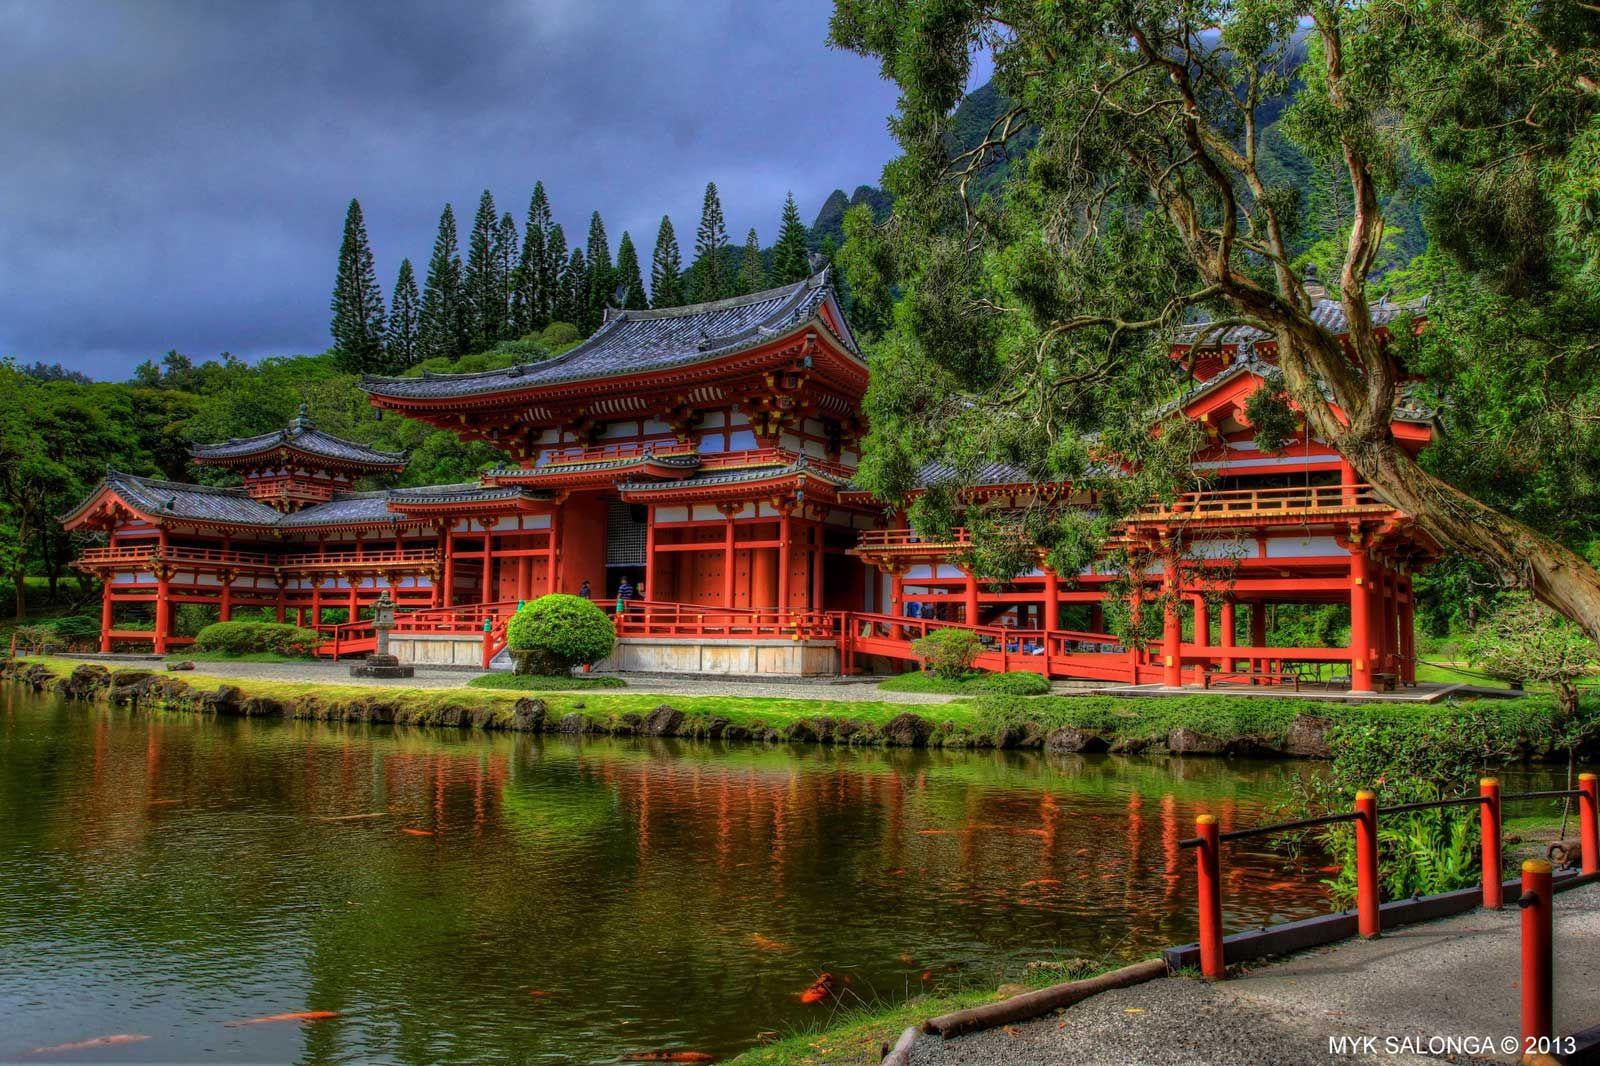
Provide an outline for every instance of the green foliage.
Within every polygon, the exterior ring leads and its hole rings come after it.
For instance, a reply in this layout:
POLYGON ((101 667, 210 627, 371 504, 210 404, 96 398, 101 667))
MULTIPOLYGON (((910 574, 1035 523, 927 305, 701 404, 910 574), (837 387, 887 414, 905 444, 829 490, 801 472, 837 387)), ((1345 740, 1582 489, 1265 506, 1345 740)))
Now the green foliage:
POLYGON ((885 691, 951 694, 973 693, 1018 696, 1038 696, 1048 694, 1051 690, 1050 682, 1040 674, 1019 671, 1010 673, 970 673, 957 677, 948 677, 933 673, 909 672, 884 680, 878 687, 885 691))
POLYGON ((652 257, 651 276, 651 307, 656 308, 680 306, 686 302, 682 278, 683 269, 680 251, 670 217, 663 215, 657 236, 652 257))
POLYGON ((61 641, 72 644, 85 644, 97 641, 101 631, 100 619, 97 615, 68 615, 55 619, 49 624, 55 635, 61 641))
POLYGON ((549 350, 569 346, 582 339, 582 335, 576 326, 568 322, 559 321, 548 324, 539 336, 541 341, 549 350))
MULTIPOLYGON (((601 609, 588 599, 564 594, 551 594, 522 605, 507 623, 506 632, 509 649, 535 653, 536 665, 545 666, 538 673, 554 673, 580 664, 598 662, 611 653, 615 643, 615 630, 611 621, 601 609)), ((519 661, 519 673, 524 665, 519 661)))
POLYGON ((1301 429, 1300 420, 1290 405, 1289 397, 1280 389, 1260 387, 1247 396, 1245 414, 1254 430, 1254 442, 1263 452, 1280 454, 1301 429))
POLYGON ((800 281, 809 275, 809 254, 807 245, 808 233, 802 221, 793 194, 789 193, 786 198, 781 217, 779 235, 772 251, 771 281, 776 285, 785 285, 800 281))
POLYGON ((767 273, 756 230, 752 227, 748 232, 741 255, 739 274, 737 280, 737 289, 739 294, 753 293, 767 288, 767 273))
POLYGON ((286 624, 237 621, 212 623, 200 630, 193 645, 198 651, 232 654, 268 653, 292 657, 311 657, 319 640, 316 631, 286 624))
POLYGON ((463 287, 463 269, 459 253, 457 227, 452 205, 447 203, 442 211, 422 295, 418 340, 419 355, 424 359, 451 359, 462 353, 466 346, 466 327, 469 321, 463 287))
MULTIPOLYGON (((1577 682, 1593 674, 1600 660, 1594 640, 1577 627, 1522 593, 1504 598, 1462 643, 1470 662, 1496 678, 1516 682, 1541 682, 1553 686, 1565 711, 1576 718, 1578 703, 1577 682)), ((1571 739, 1574 745, 1582 740, 1581 734, 1571 739)))
POLYGON ((724 217, 716 185, 712 182, 706 186, 701 217, 696 237, 695 258, 690 271, 690 297, 693 302, 704 302, 717 300, 729 295, 732 287, 724 259, 728 243, 724 217))
POLYGON ((960 679, 970 672, 976 658, 983 651, 983 646, 977 634, 971 630, 950 628, 935 630, 912 642, 912 650, 936 676, 948 679, 960 679))
POLYGON ((621 303, 622 309, 635 310, 648 308, 649 302, 642 278, 637 250, 629 233, 625 230, 619 243, 615 275, 616 284, 622 287, 624 293, 621 303))
POLYGON ((419 360, 419 336, 421 305, 414 272, 409 258, 404 258, 401 262, 391 301, 391 310, 385 342, 386 367, 391 371, 403 371, 419 360))

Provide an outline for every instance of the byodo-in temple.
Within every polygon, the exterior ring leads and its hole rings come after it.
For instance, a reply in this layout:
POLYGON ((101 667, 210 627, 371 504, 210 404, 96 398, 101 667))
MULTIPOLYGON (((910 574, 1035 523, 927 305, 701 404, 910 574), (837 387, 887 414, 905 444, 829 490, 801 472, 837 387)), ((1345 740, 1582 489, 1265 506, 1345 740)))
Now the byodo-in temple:
MULTIPOLYGON (((1192 460, 1201 490, 1134 514, 1117 536, 1152 561, 1129 591, 1107 567, 1060 575, 1043 564, 1009 581, 985 581, 964 568, 966 534, 929 540, 852 482, 865 426, 859 409, 869 373, 825 273, 794 285, 722 301, 663 310, 611 311, 598 331, 562 356, 478 374, 367 377, 361 384, 375 407, 494 445, 505 459, 473 483, 357 491, 355 482, 399 474, 407 459, 322 433, 304 414, 279 432, 193 448, 193 462, 237 474, 238 486, 207 487, 112 472, 64 521, 68 528, 106 535, 75 562, 104 580, 102 651, 139 645, 165 653, 193 641, 174 627, 179 605, 204 605, 208 620, 248 610, 320 629, 326 656, 360 655, 373 649, 371 606, 386 592, 400 607, 390 647, 415 663, 503 663, 504 623, 520 602, 551 592, 586 594, 615 611, 619 589, 633 593, 619 615, 615 670, 811 675, 901 670, 917 663, 911 641, 934 628, 971 627, 985 645, 978 666, 1103 682, 1172 686, 1274 685, 1316 670, 1325 682, 1361 693, 1414 682, 1412 576, 1437 550, 1406 516, 1357 479, 1337 452, 1304 430, 1276 454, 1258 449, 1245 413, 1249 394, 1277 380, 1272 339, 1245 327, 1178 338, 1195 383, 1164 415, 1201 422, 1207 444, 1192 460), (1284 603, 1349 603, 1352 621, 1349 647, 1267 647, 1267 607, 1284 603), (1132 648, 1105 630, 1104 598, 1115 593, 1163 616, 1161 638, 1132 648)), ((1057 506, 1092 506, 1089 494, 996 466, 969 498, 975 506, 1020 508, 1044 494, 1057 506)), ((1436 428, 1432 414, 1402 404, 1393 431, 1403 443, 1420 450, 1436 428)), ((1338 303, 1320 302, 1318 320, 1338 334, 1346 325, 1338 303)), ((1374 324, 1382 335, 1400 309, 1378 307, 1374 324)))

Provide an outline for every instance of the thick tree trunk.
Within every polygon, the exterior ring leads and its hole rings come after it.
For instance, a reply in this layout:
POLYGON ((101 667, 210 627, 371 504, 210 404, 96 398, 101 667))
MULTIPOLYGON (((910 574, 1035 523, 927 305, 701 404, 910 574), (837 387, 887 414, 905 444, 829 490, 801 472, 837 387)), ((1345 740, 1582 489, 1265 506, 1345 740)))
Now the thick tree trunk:
POLYGON ((1539 600, 1583 627, 1590 636, 1600 642, 1600 573, 1578 554, 1528 526, 1484 504, 1425 470, 1386 433, 1382 439, 1366 441, 1335 440, 1339 447, 1359 473, 1389 501, 1414 518, 1420 527, 1444 547, 1461 552, 1492 567, 1511 583, 1528 589, 1539 600))

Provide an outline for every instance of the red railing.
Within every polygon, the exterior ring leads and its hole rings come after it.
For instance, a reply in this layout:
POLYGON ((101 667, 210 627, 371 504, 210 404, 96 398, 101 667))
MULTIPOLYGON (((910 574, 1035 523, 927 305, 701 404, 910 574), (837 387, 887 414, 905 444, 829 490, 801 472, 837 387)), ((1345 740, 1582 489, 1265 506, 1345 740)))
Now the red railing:
POLYGON ((277 564, 287 569, 312 569, 335 568, 345 569, 365 567, 380 568, 402 566, 424 566, 439 563, 440 555, 436 548, 406 548, 359 551, 342 551, 319 554, 302 554, 284 555, 277 564))
POLYGON ((632 443, 582 448, 572 448, 546 453, 545 462, 527 472, 540 471, 553 467, 596 462, 609 462, 630 459, 642 459, 648 456, 661 458, 691 455, 697 451, 697 445, 692 442, 657 442, 653 443, 632 443))
POLYGON ((1388 509, 1388 505, 1379 499, 1369 484, 1332 485, 1192 492, 1181 495, 1169 504, 1150 504, 1137 512, 1139 518, 1220 518, 1295 515, 1306 513, 1377 509, 1388 509))
POLYGON ((169 545, 164 549, 152 544, 138 544, 87 548, 82 551, 75 561, 76 565, 141 565, 157 560, 178 563, 198 563, 222 566, 248 566, 269 567, 274 565, 272 557, 265 553, 169 545))
POLYGON ((643 601, 627 601, 623 610, 614 616, 618 637, 686 637, 720 639, 838 640, 840 631, 840 613, 803 609, 748 609, 643 601))
POLYGON ((1168 963, 1178 968, 1197 954, 1202 974, 1211 979, 1225 978, 1227 964, 1333 942, 1355 934, 1376 938, 1384 928, 1467 910, 1476 905, 1495 910, 1502 906, 1504 885, 1501 866, 1502 812, 1504 802, 1578 798, 1583 874, 1600 876, 1600 786, 1593 774, 1583 774, 1578 789, 1502 794, 1497 779, 1482 778, 1479 794, 1379 808, 1374 791, 1358 791, 1353 810, 1222 833, 1216 817, 1205 813, 1196 818, 1197 836, 1179 842, 1181 847, 1193 847, 1197 855, 1199 928, 1198 945, 1169 950, 1168 963), (1354 824, 1357 897, 1356 915, 1346 912, 1223 937, 1223 884, 1220 854, 1222 844, 1349 822, 1354 824), (1378 844, 1380 819, 1402 814, 1457 806, 1479 808, 1482 857, 1479 888, 1411 900, 1381 903, 1378 844))
POLYGON ((965 547, 971 544, 970 532, 966 529, 958 526, 948 537, 929 537, 911 529, 891 529, 862 531, 858 537, 857 548, 865 550, 897 549, 920 547, 965 547))

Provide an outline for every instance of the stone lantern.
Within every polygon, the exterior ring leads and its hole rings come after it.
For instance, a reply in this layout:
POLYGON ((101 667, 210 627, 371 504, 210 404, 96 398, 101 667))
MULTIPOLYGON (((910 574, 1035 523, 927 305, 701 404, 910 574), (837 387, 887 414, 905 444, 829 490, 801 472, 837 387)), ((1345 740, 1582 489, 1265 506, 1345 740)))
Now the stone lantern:
POLYGON ((396 605, 386 589, 374 605, 373 625, 375 633, 375 652, 365 660, 351 667, 350 674, 356 677, 395 678, 409 678, 414 676, 414 665, 400 663, 397 658, 389 652, 389 634, 395 625, 396 605))

